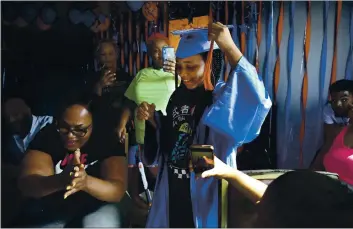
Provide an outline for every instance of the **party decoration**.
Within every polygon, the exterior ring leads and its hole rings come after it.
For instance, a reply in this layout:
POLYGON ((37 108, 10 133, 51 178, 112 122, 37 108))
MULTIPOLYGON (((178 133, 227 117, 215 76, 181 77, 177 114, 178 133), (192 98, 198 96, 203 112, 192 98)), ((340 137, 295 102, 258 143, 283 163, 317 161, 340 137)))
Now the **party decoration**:
POLYGON ((89 10, 87 10, 83 13, 82 20, 83 18, 82 22, 85 26, 89 28, 94 24, 95 24, 96 19, 96 15, 91 11, 89 10))
POLYGON ((126 1, 126 3, 132 11, 136 12, 137 11, 141 9, 144 4, 144 1, 126 1))
POLYGON ((43 31, 46 31, 50 29, 51 27, 51 25, 45 24, 43 21, 40 17, 37 17, 36 23, 39 29, 43 31))
POLYGON ((48 6, 46 6, 42 8, 41 13, 40 15, 43 22, 45 24, 49 25, 53 24, 57 16, 57 12, 52 8, 48 6))
POLYGON ((15 25, 21 28, 25 27, 29 24, 21 17, 18 17, 14 22, 15 25))
POLYGON ((34 5, 33 3, 25 3, 21 8, 21 16, 25 22, 26 21, 29 24, 35 19, 38 13, 38 11, 34 5))
POLYGON ((156 2, 147 2, 143 5, 142 10, 142 12, 147 21, 157 21, 158 15, 158 7, 156 2))
POLYGON ((72 23, 76 25, 82 22, 83 20, 83 15, 79 10, 75 9, 71 9, 69 12, 69 18, 72 23))

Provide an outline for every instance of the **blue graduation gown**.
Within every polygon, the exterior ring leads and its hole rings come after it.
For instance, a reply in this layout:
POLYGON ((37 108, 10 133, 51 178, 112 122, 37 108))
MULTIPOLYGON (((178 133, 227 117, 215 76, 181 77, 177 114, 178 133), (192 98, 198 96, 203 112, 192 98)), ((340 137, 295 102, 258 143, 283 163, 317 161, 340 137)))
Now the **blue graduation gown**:
MULTIPOLYGON (((245 143, 252 142, 258 135, 262 125, 272 105, 270 98, 264 87, 263 81, 258 75, 255 68, 247 61, 245 57, 242 57, 229 76, 226 83, 222 77, 217 83, 213 95, 213 104, 205 110, 201 120, 197 128, 194 140, 194 144, 204 144, 205 140, 197 136, 205 136, 206 124, 209 128, 209 135, 206 143, 214 146, 215 155, 230 166, 236 168, 236 157, 237 147, 245 143)), ((148 218, 146 227, 150 228, 157 227, 169 228, 169 197, 168 174, 167 163, 163 155, 169 152, 159 152, 159 138, 160 134, 166 134, 159 132, 160 120, 157 113, 156 116, 157 128, 156 135, 156 139, 150 142, 145 139, 145 155, 150 154, 156 155, 160 169, 155 188, 152 206, 148 218), (149 144, 158 146, 149 148, 149 144), (151 152, 154 148, 157 152, 151 152)), ((218 227, 218 184, 216 178, 202 179, 196 180, 194 174, 191 172, 191 194, 195 226, 198 228, 213 227, 218 227)))

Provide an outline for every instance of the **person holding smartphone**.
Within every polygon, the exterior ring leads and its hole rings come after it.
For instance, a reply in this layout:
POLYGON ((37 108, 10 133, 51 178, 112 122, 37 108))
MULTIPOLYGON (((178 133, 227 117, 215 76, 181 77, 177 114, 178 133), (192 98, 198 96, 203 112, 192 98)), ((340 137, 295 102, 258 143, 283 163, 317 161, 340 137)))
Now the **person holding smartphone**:
MULTIPOLYGON (((259 134, 263 122, 272 104, 261 79, 258 75, 254 66, 249 63, 234 43, 229 30, 227 26, 218 22, 210 24, 210 29, 195 29, 173 32, 177 35, 182 35, 176 52, 176 73, 181 79, 181 84, 174 92, 169 100, 165 116, 160 112, 155 112, 154 106, 146 101, 142 102, 137 109, 138 118, 146 121, 144 158, 152 163, 157 157, 160 169, 154 193, 152 206, 147 221, 147 227, 178 227, 189 228, 218 227, 218 184, 215 179, 195 180, 195 174, 189 172, 189 148, 193 144, 213 145, 215 155, 232 167, 236 167, 236 154, 238 146, 251 141, 259 134), (227 80, 224 79, 222 72, 217 71, 217 66, 213 63, 219 63, 222 58, 216 59, 211 56, 219 57, 219 48, 227 58, 232 69, 227 80), (213 90, 212 80, 219 79, 213 90)), ((174 62, 169 64, 174 67, 174 62)), ((220 70, 223 66, 218 66, 220 70)))
POLYGON ((268 185, 238 170, 227 165, 215 156, 213 161, 205 157, 205 162, 214 164, 214 168, 203 172, 201 176, 204 180, 213 177, 220 179, 225 179, 236 189, 255 204, 257 205, 254 220, 250 220, 250 227, 261 228, 340 228, 351 227, 353 224, 353 192, 349 191, 346 185, 342 185, 340 181, 327 175, 307 170, 290 171, 280 176, 272 181, 268 185))
MULTIPOLYGON (((124 110, 117 132, 121 141, 125 141, 126 126, 131 116, 134 120, 135 136, 129 135, 129 139, 134 136, 139 147, 136 146, 129 151, 129 162, 131 182, 129 191, 138 206, 142 208, 148 209, 148 207, 139 197, 139 185, 138 169, 136 166, 136 156, 138 156, 139 158, 138 151, 144 151, 145 125, 145 121, 136 119, 135 112, 135 108, 144 101, 148 101, 156 110, 160 111, 164 114, 166 114, 166 107, 171 95, 175 89, 175 79, 174 75, 175 69, 175 53, 173 48, 169 46, 169 41, 167 37, 159 33, 155 33, 147 39, 147 51, 152 60, 152 66, 139 71, 129 86, 125 93, 126 98, 134 103, 135 107, 127 106, 124 110), (168 47, 169 58, 165 55, 163 55, 163 50, 168 47), (167 61, 173 65, 165 65, 167 61)), ((158 171, 157 164, 155 163, 145 170, 151 184, 152 183, 158 171)))

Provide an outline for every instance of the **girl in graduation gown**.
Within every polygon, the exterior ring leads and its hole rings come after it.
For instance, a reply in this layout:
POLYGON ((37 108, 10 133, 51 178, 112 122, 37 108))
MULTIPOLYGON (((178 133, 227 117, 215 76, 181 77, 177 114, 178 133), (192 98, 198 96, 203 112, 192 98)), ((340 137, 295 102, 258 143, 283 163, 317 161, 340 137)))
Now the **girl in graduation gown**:
POLYGON ((261 78, 257 74, 256 70, 246 59, 235 45, 230 34, 228 27, 218 22, 211 25, 211 32, 206 29, 198 29, 174 32, 181 37, 176 54, 177 62, 169 61, 170 68, 175 68, 182 81, 181 85, 173 93, 168 103, 166 116, 154 111, 154 105, 143 101, 137 109, 138 118, 146 120, 145 147, 144 156, 147 162, 153 162, 157 156, 160 167, 154 194, 152 206, 148 218, 146 227, 218 227, 218 183, 214 178, 204 179, 195 179, 195 174, 189 172, 189 147, 193 144, 206 144, 213 145, 215 155, 231 167, 236 167, 236 157, 237 147, 256 138, 272 104, 261 78), (210 78, 210 69, 213 49, 220 49, 226 56, 231 66, 231 71, 226 81, 221 77, 213 90, 210 78))

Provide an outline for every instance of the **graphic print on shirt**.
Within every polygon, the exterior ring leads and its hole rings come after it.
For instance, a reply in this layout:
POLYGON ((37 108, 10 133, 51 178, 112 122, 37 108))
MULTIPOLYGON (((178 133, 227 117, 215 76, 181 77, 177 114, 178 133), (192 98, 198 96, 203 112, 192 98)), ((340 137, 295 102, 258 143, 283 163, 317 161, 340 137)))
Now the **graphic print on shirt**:
POLYGON ((176 141, 170 156, 170 164, 176 167, 179 168, 187 169, 188 165, 189 147, 192 142, 192 138, 193 130, 192 126, 193 124, 193 118, 195 107, 194 105, 191 109, 188 105, 184 105, 180 106, 174 106, 172 114, 173 126, 174 130, 177 135, 176 141))
MULTIPOLYGON (((67 164, 73 160, 74 154, 66 154, 65 158, 62 160, 58 161, 58 162, 55 167, 55 174, 60 174, 67 165, 67 164)), ((83 164, 85 164, 85 169, 87 169, 87 167, 91 166, 97 163, 99 161, 97 160, 96 160, 90 163, 86 164, 87 160, 87 154, 81 154, 80 161, 83 164)))

